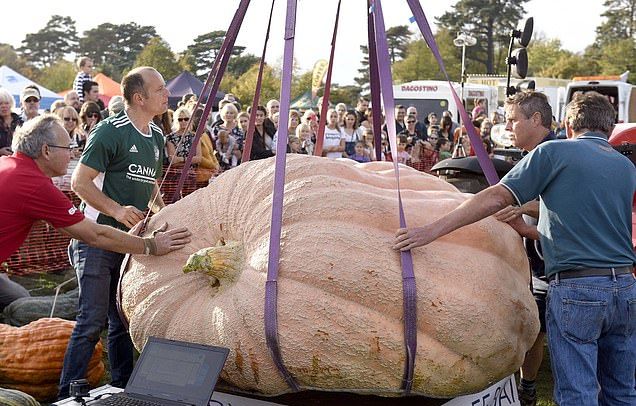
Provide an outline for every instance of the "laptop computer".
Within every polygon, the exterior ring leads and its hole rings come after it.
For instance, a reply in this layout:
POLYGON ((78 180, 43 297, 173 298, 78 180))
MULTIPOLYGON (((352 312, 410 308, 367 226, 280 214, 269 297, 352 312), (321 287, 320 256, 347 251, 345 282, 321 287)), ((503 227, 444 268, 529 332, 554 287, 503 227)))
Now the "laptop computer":
POLYGON ((132 374, 124 391, 91 403, 91 405, 132 405, 207 406, 213 393, 217 381, 230 350, 226 348, 170 340, 150 336, 135 366, 132 374))

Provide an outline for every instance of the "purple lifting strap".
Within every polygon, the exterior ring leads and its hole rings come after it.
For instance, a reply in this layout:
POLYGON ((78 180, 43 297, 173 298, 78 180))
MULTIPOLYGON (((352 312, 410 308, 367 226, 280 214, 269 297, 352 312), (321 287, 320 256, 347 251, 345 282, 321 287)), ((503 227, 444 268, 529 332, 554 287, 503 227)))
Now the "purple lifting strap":
MULTIPOLYGON (((282 222, 283 200, 285 181, 286 149, 288 138, 287 131, 278 132, 278 139, 276 149, 272 210, 267 277, 265 289, 265 302, 264 309, 266 342, 271 354, 272 359, 283 378, 294 392, 299 391, 299 387, 296 381, 286 368, 282 359, 278 337, 277 308, 277 282, 280 252, 280 245, 282 222)), ((288 129, 291 83, 291 76, 293 69, 293 59, 296 13, 296 0, 288 0, 285 33, 285 43, 283 61, 280 102, 279 128, 288 129)))
MULTIPOLYGON (((218 90, 222 78, 224 74, 239 30, 250 2, 250 0, 241 0, 229 29, 224 40, 221 51, 217 57, 220 61, 218 64, 218 69, 215 73, 214 77, 214 81, 197 129, 189 152, 185 162, 183 168, 177 187, 173 196, 171 202, 177 201, 180 197, 180 192, 184 184, 195 153, 198 143, 205 128, 205 123, 214 103, 214 96, 218 90)), ((215 68, 217 65, 217 61, 215 61, 215 68)), ((202 91, 202 95, 206 94, 202 91)))
MULTIPOLYGON (((375 35, 375 26, 372 13, 368 13, 368 42, 370 83, 372 114, 374 141, 376 160, 381 161, 382 157, 381 130, 382 121, 381 110, 381 96, 380 81, 378 72, 377 55, 375 35)), ((371 8, 371 1, 367 0, 368 7, 371 8)))
MULTIPOLYGON (((408 395, 412 387, 415 363, 415 357, 417 346, 417 300, 416 283, 414 274, 412 257, 410 251, 401 251, 403 292, 404 339, 406 350, 406 359, 401 389, 408 395)), ((377 65, 385 110, 389 141, 392 151, 397 151, 395 119, 394 114, 394 104, 389 55, 382 9, 380 0, 374 0, 371 10, 374 18, 378 61, 377 65)), ((405 229, 406 223, 401 196, 399 170, 396 158, 393 162, 397 185, 400 227, 405 229)), ((374 110, 378 107, 374 106, 374 110)))
POLYGON ((437 45, 423 10, 418 0, 406 0, 415 18, 419 28, 427 44, 433 53, 441 70, 449 84, 449 86, 463 122, 467 130, 471 143, 483 172, 490 185, 498 184, 499 178, 492 162, 488 156, 480 137, 469 119, 462 102, 451 84, 437 45))
POLYGON ((251 113, 249 116, 248 128, 243 147, 242 159, 241 162, 248 162, 250 159, 254 133, 255 125, 256 109, 259 103, 262 85, 262 78, 265 62, 266 51, 269 38, 272 18, 275 0, 272 1, 266 34, 261 59, 259 64, 259 68, 256 85, 255 93, 251 108, 252 115, 251 113))
POLYGON ((341 0, 339 0, 338 3, 334 26, 332 37, 330 56, 325 84, 325 89, 322 102, 318 133, 316 136, 316 143, 314 151, 314 156, 322 156, 322 152, 324 140, 324 132, 326 121, 326 115, 328 103, 330 95, 331 80, 335 49, 341 3, 341 0))

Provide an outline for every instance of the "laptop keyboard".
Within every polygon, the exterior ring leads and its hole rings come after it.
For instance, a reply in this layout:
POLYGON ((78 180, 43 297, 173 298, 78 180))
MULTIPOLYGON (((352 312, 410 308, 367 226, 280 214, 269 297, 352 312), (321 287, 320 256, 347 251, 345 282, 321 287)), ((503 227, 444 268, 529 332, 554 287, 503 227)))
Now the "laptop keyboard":
POLYGON ((154 402, 131 397, 120 394, 115 394, 107 398, 102 399, 97 402, 92 404, 103 406, 162 406, 162 404, 154 402))

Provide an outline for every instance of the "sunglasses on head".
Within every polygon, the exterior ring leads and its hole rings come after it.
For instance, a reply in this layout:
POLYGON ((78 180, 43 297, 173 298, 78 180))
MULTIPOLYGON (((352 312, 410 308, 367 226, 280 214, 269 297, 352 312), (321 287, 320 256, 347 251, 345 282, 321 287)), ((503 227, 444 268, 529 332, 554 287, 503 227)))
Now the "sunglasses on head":
POLYGON ((78 119, 73 117, 64 117, 63 120, 67 122, 71 121, 78 122, 78 119))

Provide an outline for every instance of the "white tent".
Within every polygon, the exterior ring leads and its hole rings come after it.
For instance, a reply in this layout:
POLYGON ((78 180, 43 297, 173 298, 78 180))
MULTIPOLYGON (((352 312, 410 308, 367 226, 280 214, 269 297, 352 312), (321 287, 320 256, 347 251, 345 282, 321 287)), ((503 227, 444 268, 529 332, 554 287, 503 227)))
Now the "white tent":
POLYGON ((14 96, 16 107, 20 107, 20 94, 24 87, 28 85, 36 85, 40 91, 42 97, 40 103, 40 109, 49 109, 51 105, 54 101, 63 98, 51 90, 50 90, 32 81, 6 66, 0 66, 0 87, 6 89, 14 96))

